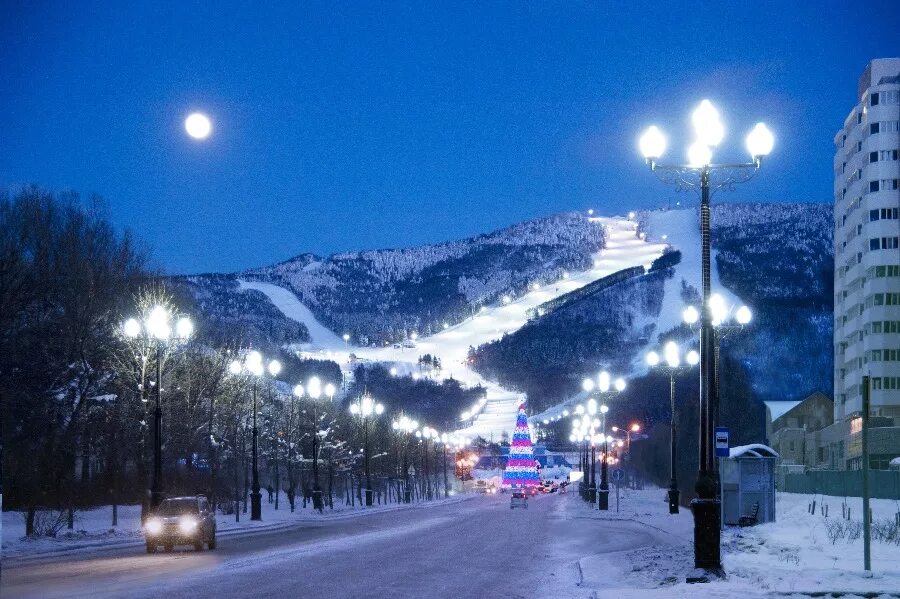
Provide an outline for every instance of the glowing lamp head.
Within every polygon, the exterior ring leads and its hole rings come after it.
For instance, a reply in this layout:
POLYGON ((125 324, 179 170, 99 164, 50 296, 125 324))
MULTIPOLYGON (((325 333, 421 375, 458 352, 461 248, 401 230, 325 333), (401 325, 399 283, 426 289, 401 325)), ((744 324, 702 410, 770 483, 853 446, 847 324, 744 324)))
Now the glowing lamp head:
POLYGON ((596 413, 597 409, 597 403, 594 399, 590 399, 588 402, 587 407, 587 413, 592 415, 596 413))
POLYGON ((136 338, 140 334, 141 330, 141 326, 139 321, 134 318, 130 318, 124 322, 123 327, 123 332, 127 338, 136 338))
POLYGON ((678 367, 680 360, 679 353, 679 349, 677 345, 674 341, 669 341, 664 348, 665 360, 670 368, 674 368, 678 367))
POLYGON ((169 312, 164 306, 156 306, 151 311, 145 323, 145 328, 151 336, 159 340, 165 340, 169 338, 171 334, 171 328, 169 322, 169 312))
POLYGON ((735 318, 738 323, 742 325, 746 325, 751 321, 752 317, 752 313, 750 309, 746 306, 742 306, 735 312, 735 318))
POLYGON ((643 134, 639 141, 640 150, 644 158, 648 160, 655 160, 662 156, 666 148, 666 140, 663 134, 657 126, 650 126, 643 134))
POLYGON ((610 385, 610 376, 608 372, 602 371, 598 376, 598 387, 599 391, 604 393, 609 391, 610 385))
POLYGON ((635 423, 633 424, 632 424, 630 428, 631 432, 639 432, 641 428, 639 424, 635 423))
POLYGON ((685 323, 690 325, 694 324, 698 321, 700 316, 698 310, 693 306, 687 306, 683 311, 682 316, 685 323))
POLYGON ((698 364, 700 360, 700 356, 698 352, 694 350, 692 350, 687 353, 686 357, 686 361, 689 365, 694 366, 698 364))
POLYGON ((345 334, 343 335, 343 339, 345 342, 349 342, 350 338, 350 336, 349 334, 345 334))
POLYGON ((724 127, 721 122, 718 110, 712 104, 709 100, 703 100, 692 115, 692 122, 699 142, 708 147, 713 147, 718 145, 722 140, 724 136, 724 127))
POLYGON ((577 407, 576 405, 575 412, 576 414, 580 415, 584 413, 585 409, 583 405, 578 405, 577 407))
POLYGON ((605 405, 605 404, 600 406, 600 410, 601 414, 606 414, 609 410, 608 406, 605 405))
POLYGON ((712 157, 712 152, 709 146, 701 142, 696 142, 688 148, 688 158, 689 166, 696 168, 699 168, 707 166, 711 163, 712 157))
POLYGON ((724 299, 720 294, 711 294, 709 301, 709 307, 711 312, 712 324, 716 326, 720 325, 727 317, 728 313, 728 309, 724 299))
POLYGON ((585 392, 592 392, 595 386, 593 380, 589 378, 585 378, 582 383, 582 387, 585 392))
POLYGON ((199 112, 190 114, 186 119, 184 124, 186 132, 191 137, 198 140, 207 138, 211 131, 211 120, 205 115, 199 112))
POLYGON ((277 360, 272 360, 268 365, 267 369, 270 375, 274 377, 280 373, 282 368, 281 363, 277 360))
POLYGON ((617 392, 623 392, 625 389, 627 385, 625 379, 620 377, 616 379, 614 385, 617 392))
POLYGON ((321 381, 317 376, 313 376, 308 380, 307 385, 307 392, 312 399, 317 399, 321 396, 322 392, 322 388, 321 381))
POLYGON ((379 415, 383 413, 385 409, 383 405, 379 403, 377 403, 374 408, 375 415, 379 415))
POLYGON ((178 337, 182 339, 187 339, 191 337, 193 333, 194 329, 193 323, 190 319, 186 317, 182 317, 177 321, 176 326, 176 332, 178 337))
POLYGON ((651 351, 646 354, 645 359, 646 362, 649 367, 656 367, 660 361, 660 357, 655 351, 651 351))
POLYGON ((768 155, 772 151, 774 144, 774 137, 771 131, 762 123, 757 123, 747 136, 746 141, 746 146, 749 152, 755 160, 768 155))
POLYGON ((242 371, 242 364, 237 360, 233 360, 229 365, 229 370, 231 374, 235 375, 239 375, 242 371))
POLYGON ((296 397, 301 398, 304 396, 304 388, 302 385, 298 384, 296 385, 295 385, 293 389, 293 393, 296 397))
POLYGON ((336 388, 334 384, 329 383, 324 386, 324 394, 330 398, 333 398, 336 392, 336 388))

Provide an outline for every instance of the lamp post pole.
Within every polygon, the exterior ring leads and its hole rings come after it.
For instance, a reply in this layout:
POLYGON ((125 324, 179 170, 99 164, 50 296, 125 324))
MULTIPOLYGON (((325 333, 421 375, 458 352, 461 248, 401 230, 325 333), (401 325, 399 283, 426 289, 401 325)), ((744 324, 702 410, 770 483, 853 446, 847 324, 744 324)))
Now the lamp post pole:
POLYGON ((609 408, 605 405, 600 405, 601 419, 601 430, 604 446, 601 464, 601 479, 599 493, 598 509, 603 511, 608 510, 609 487, 608 482, 608 445, 606 433, 606 415, 609 408))
POLYGON ((255 378, 253 382, 252 399, 252 471, 251 496, 251 520, 256 521, 261 521, 261 495, 258 472, 258 439, 257 416, 257 382, 255 378))
POLYGON ((701 272, 702 304, 700 335, 700 371, 699 466, 695 489, 697 496, 691 503, 694 520, 695 567, 716 571, 721 570, 720 503, 717 497, 717 477, 713 452, 714 415, 718 405, 715 384, 714 334, 710 306, 710 197, 712 189, 731 189, 735 184, 749 180, 759 168, 763 157, 769 154, 774 142, 771 132, 761 123, 757 124, 747 137, 747 144, 752 160, 748 163, 711 165, 712 149, 722 141, 724 130, 718 112, 708 100, 704 100, 691 116, 698 139, 688 150, 690 165, 662 165, 657 162, 665 150, 666 140, 658 128, 650 127, 640 139, 640 149, 652 171, 664 182, 675 184, 678 189, 700 188, 701 272), (716 181, 711 180, 713 172, 718 174, 716 181))
POLYGON ((670 478, 668 495, 669 509, 669 514, 675 514, 679 513, 680 491, 678 487, 676 463, 677 431, 675 405, 675 374, 674 370, 670 370, 670 472, 670 478))
POLYGON ((163 484, 162 477, 162 413, 160 400, 161 390, 161 358, 162 354, 160 341, 156 342, 156 380, 155 399, 154 422, 154 460, 153 475, 151 485, 151 507, 156 508, 161 502, 163 498, 162 485, 163 484))

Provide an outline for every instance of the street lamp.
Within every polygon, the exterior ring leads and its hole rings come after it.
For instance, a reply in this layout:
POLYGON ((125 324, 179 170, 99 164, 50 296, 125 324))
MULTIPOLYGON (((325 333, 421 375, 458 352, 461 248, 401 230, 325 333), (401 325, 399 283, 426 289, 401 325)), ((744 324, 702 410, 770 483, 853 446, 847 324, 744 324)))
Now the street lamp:
POLYGON ((155 403, 154 418, 154 454, 153 471, 150 488, 150 508, 155 509, 163 499, 162 450, 162 413, 160 400, 162 387, 161 380, 163 349, 170 350, 185 342, 192 336, 194 329, 192 321, 188 317, 173 315, 165 306, 157 305, 141 320, 134 318, 127 319, 122 325, 122 332, 129 341, 137 343, 148 351, 155 351, 156 363, 155 403), (172 326, 173 320, 175 325, 173 333, 172 326))
MULTIPOLYGON (((608 476, 608 444, 605 439, 606 437, 606 414, 609 408, 604 404, 600 409, 602 420, 602 437, 604 441, 604 450, 601 462, 601 481, 598 496, 598 510, 608 510, 608 497, 609 493, 608 476)), ((625 378, 619 377, 614 380, 608 372, 602 370, 597 377, 597 388, 601 395, 605 394, 612 395, 623 392, 627 385, 625 378)))
POLYGON ((664 361, 660 362, 660 356, 653 350, 646 355, 646 363, 652 368, 660 366, 666 370, 670 379, 670 480, 668 494, 669 514, 679 514, 679 502, 680 492, 678 487, 676 467, 677 448, 676 434, 675 381, 675 377, 679 370, 694 366, 699 363, 700 355, 694 350, 689 351, 685 357, 686 366, 681 365, 681 350, 673 340, 664 345, 664 361))
POLYGON ((370 468, 369 463, 370 455, 368 437, 368 422, 370 417, 384 413, 384 406, 380 403, 376 402, 370 395, 364 394, 350 405, 350 413, 362 419, 364 431, 364 458, 366 482, 366 506, 372 506, 373 502, 373 491, 371 485, 370 468))
POLYGON ((724 128, 719 118, 718 112, 708 100, 704 100, 691 117, 698 141, 689 149, 689 165, 665 165, 657 163, 666 148, 665 138, 659 128, 651 127, 642 136, 639 143, 642 154, 653 172, 664 182, 674 184, 677 189, 700 189, 701 201, 700 206, 702 306, 700 338, 700 399, 699 466, 696 486, 697 498, 691 502, 694 518, 695 568, 721 570, 720 503, 716 497, 717 488, 713 447, 713 413, 710 409, 716 405, 714 347, 712 317, 710 306, 710 192, 721 189, 732 189, 735 184, 749 180, 759 170, 763 158, 771 152, 774 142, 772 134, 763 123, 757 124, 747 137, 746 142, 751 158, 749 162, 730 164, 712 164, 712 149, 724 138, 724 128))
POLYGON ((400 418, 392 423, 392 428, 403 433, 405 442, 404 446, 402 470, 404 479, 404 503, 411 503, 411 488, 409 478, 409 469, 408 456, 409 450, 408 443, 410 434, 416 431, 419 423, 403 414, 400 418))
POLYGON ((317 409, 318 405, 317 400, 324 394, 331 402, 336 391, 335 384, 328 383, 323 386, 319 377, 313 376, 308 380, 305 388, 302 384, 295 385, 293 391, 295 396, 299 398, 307 396, 311 399, 313 412, 312 421, 312 448, 313 470, 313 503, 314 509, 323 510, 322 492, 320 486, 318 470, 319 440, 320 435, 318 422, 319 418, 317 409))
POLYGON ((281 363, 277 360, 271 360, 266 364, 264 358, 260 352, 254 350, 247 353, 243 360, 233 360, 229 367, 232 374, 239 375, 246 373, 252 375, 253 384, 252 389, 252 476, 251 499, 251 521, 261 521, 261 497, 258 470, 257 386, 258 380, 268 373, 273 378, 281 372, 281 363))

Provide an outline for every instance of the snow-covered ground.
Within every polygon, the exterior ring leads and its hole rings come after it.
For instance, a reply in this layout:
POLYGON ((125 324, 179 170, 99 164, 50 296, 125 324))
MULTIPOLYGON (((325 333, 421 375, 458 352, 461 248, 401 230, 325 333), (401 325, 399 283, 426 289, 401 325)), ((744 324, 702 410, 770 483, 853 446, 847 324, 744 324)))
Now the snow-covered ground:
POLYGON ((482 385, 487 391, 486 402, 470 408, 473 417, 461 421, 458 433, 470 437, 499 438, 504 432, 511 433, 515 423, 518 405, 525 399, 522 394, 511 391, 483 378, 466 365, 468 349, 493 341, 522 327, 528 321, 528 311, 542 304, 620 270, 638 265, 647 267, 665 250, 665 242, 650 243, 637 237, 635 221, 617 217, 593 217, 590 221, 606 229, 606 247, 593 256, 593 266, 586 271, 569 273, 554 283, 535 288, 507 302, 487 307, 472 318, 430 336, 417 339, 415 348, 395 347, 375 348, 349 347, 332 332, 322 326, 292 292, 276 285, 241 281, 242 288, 258 289, 267 295, 285 315, 306 325, 313 339, 311 355, 332 358, 346 368, 351 350, 360 359, 391 364, 400 376, 414 372, 417 358, 427 353, 438 357, 442 364, 441 378, 451 377, 469 386, 482 385))
MULTIPOLYGON (((108 506, 76 512, 74 530, 69 532, 65 527, 54 537, 26 538, 24 513, 12 511, 3 512, 3 539, 2 556, 10 557, 52 553, 62 551, 81 550, 131 544, 138 545, 142 543, 139 505, 124 505, 118 507, 118 526, 112 527, 112 507, 108 506)), ((295 513, 290 511, 285 492, 281 493, 278 510, 274 509, 274 503, 268 503, 267 494, 263 491, 262 521, 251 521, 248 513, 241 513, 239 522, 235 521, 234 515, 217 514, 217 532, 223 537, 284 529, 299 523, 335 520, 413 508, 444 505, 470 499, 472 495, 454 493, 450 498, 409 504, 377 504, 368 508, 359 505, 346 505, 335 497, 334 510, 326 507, 321 514, 312 508, 312 504, 308 501, 306 509, 302 508, 302 501, 297 500, 295 513)))
MULTIPOLYGON (((753 597, 801 593, 883 593, 900 591, 900 543, 872 542, 872 574, 863 570, 863 539, 830 541, 827 533, 828 521, 841 521, 841 504, 845 498, 778 493, 776 501, 777 522, 744 528, 729 527, 723 533, 722 556, 726 577, 703 584, 687 584, 685 575, 702 575, 693 571, 692 516, 685 508, 676 516, 668 515, 662 489, 636 491, 622 489, 622 510, 617 514, 588 511, 584 517, 611 519, 633 519, 666 532, 673 540, 673 544, 623 553, 618 560, 599 555, 578 558, 585 585, 595 589, 598 597, 634 598, 699 596, 704 597, 753 597), (813 499, 817 500, 817 514, 810 515, 807 508, 813 499), (823 502, 829 506, 829 519, 818 513, 823 502)), ((896 500, 872 500, 874 521, 892 520, 900 509, 896 500)), ((854 519, 861 513, 861 498, 847 498, 854 519)), ((611 508, 616 503, 611 493, 611 508)))

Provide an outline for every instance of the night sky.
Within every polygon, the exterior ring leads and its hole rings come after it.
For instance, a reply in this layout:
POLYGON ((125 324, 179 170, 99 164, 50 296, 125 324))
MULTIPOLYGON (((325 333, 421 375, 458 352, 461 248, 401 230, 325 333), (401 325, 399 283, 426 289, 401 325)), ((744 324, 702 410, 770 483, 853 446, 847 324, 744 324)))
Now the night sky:
POLYGON ((0 186, 13 188, 28 183, 104 196, 114 223, 132 228, 151 246, 156 265, 175 273, 230 271, 271 263, 306 251, 322 254, 354 249, 409 246, 470 235, 561 210, 595 208, 607 214, 660 205, 676 195, 646 171, 635 142, 643 127, 656 123, 670 135, 669 159, 682 160, 690 137, 689 112, 706 96, 721 109, 727 136, 717 160, 744 159, 743 137, 756 121, 764 120, 776 134, 776 147, 758 178, 716 201, 780 200, 831 201, 833 136, 854 104, 858 76, 871 58, 900 55, 900 2, 706 2, 672 8, 672 3, 606 2, 591 3, 493 2, 447 7, 441 1, 417 4, 350 2, 335 6, 286 1, 284 9, 262 8, 261 2, 118 2, 82 0, 67 3, 3 0, 0 9, 0 186), (193 110, 205 111, 213 121, 213 136, 202 142, 185 135, 182 121, 193 110))

